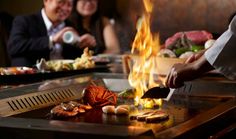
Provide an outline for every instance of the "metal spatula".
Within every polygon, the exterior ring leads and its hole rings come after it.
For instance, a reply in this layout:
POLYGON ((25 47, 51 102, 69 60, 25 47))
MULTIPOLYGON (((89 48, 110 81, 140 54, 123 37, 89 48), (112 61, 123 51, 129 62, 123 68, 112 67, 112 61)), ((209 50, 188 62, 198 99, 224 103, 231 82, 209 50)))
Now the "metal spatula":
POLYGON ((148 98, 158 99, 162 98, 168 101, 172 95, 175 89, 173 89, 165 87, 154 87, 145 92, 143 96, 142 95, 141 99, 148 98))
POLYGON ((162 98, 166 98, 168 95, 170 91, 170 88, 162 87, 154 87, 145 92, 143 96, 141 97, 142 99, 147 98, 156 98, 157 99, 162 98))

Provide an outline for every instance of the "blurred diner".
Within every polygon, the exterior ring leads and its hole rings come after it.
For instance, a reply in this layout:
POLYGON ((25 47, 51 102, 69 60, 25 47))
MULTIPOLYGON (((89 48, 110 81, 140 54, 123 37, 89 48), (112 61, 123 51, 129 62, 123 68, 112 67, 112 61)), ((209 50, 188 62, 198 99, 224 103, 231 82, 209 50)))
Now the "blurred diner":
POLYGON ((10 31, 12 26, 12 22, 14 17, 10 14, 7 12, 0 12, 0 67, 5 67, 10 66, 10 61, 7 51, 7 44, 9 37, 10 31))
POLYGON ((8 44, 8 50, 10 57, 12 66, 31 66, 35 64, 37 60, 43 58, 47 60, 56 59, 74 59, 82 54, 83 50, 78 47, 75 47, 71 45, 64 44, 62 38, 64 33, 68 31, 72 31, 76 34, 78 34, 76 30, 72 28, 70 23, 67 20, 71 13, 72 9, 72 4, 73 0, 43 0, 43 8, 36 13, 29 15, 18 16, 14 19, 12 28, 8 44))
POLYGON ((118 38, 114 28, 108 17, 105 16, 101 14, 100 8, 101 0, 74 0, 73 3, 73 8, 70 20, 73 24, 79 33, 80 38, 80 42, 79 45, 81 48, 88 47, 92 50, 94 51, 94 55, 101 54, 119 54, 120 52, 120 47, 118 38))

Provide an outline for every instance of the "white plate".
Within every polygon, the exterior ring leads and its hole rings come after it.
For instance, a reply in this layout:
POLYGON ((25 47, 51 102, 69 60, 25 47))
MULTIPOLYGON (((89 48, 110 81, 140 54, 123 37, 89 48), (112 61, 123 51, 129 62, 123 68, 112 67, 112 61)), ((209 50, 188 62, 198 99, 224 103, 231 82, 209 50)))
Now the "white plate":
POLYGON ((63 64, 70 63, 74 63, 74 60, 70 59, 60 59, 56 60, 52 60, 46 61, 50 63, 55 63, 62 62, 63 64))

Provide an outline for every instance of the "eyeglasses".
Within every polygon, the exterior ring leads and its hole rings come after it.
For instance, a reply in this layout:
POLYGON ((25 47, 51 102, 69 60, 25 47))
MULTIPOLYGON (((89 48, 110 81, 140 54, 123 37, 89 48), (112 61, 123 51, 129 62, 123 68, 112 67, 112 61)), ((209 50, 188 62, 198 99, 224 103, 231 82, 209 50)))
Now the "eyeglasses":
POLYGON ((89 2, 93 2, 94 3, 98 1, 99 0, 77 0, 83 2, 84 3, 89 2))

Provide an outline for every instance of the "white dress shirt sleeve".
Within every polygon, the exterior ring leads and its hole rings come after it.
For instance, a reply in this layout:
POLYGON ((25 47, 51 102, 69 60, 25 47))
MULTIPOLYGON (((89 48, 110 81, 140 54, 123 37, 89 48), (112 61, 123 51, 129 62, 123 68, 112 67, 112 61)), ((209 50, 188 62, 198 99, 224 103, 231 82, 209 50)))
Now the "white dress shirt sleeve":
POLYGON ((228 30, 227 30, 219 37, 211 48, 207 50, 205 54, 204 55, 208 62, 216 69, 230 79, 235 80, 236 78, 236 18, 235 16, 229 26, 228 30))

